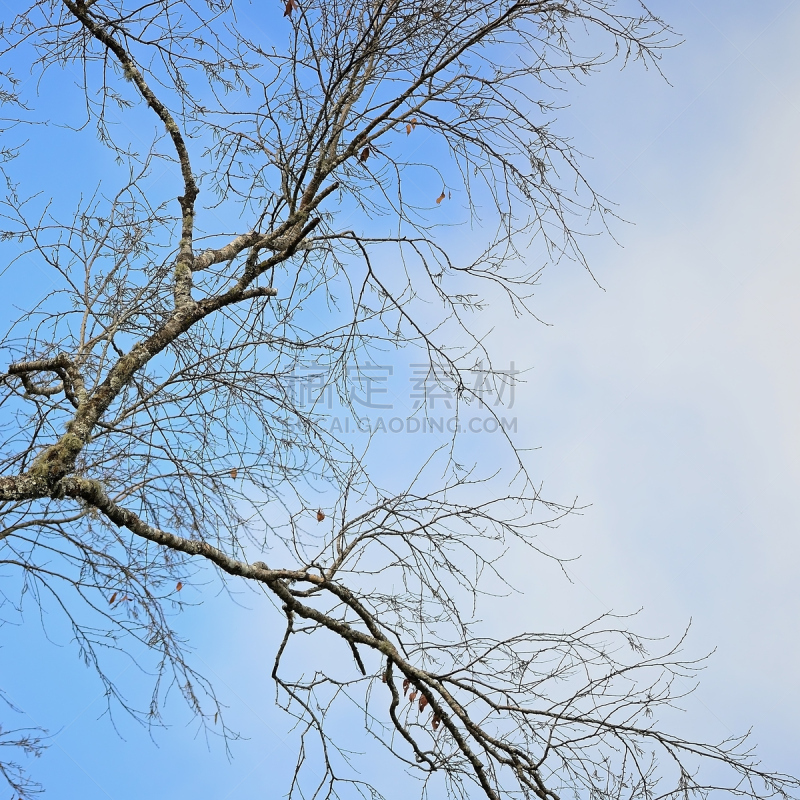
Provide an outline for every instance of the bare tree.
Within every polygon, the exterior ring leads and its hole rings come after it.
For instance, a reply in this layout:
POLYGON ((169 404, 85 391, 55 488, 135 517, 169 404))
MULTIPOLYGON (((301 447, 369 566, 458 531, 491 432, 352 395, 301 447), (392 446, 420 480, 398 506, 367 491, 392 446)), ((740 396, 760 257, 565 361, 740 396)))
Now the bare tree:
MULTIPOLYGON (((762 770, 744 739, 698 743, 659 728, 655 714, 681 697, 676 679, 694 675, 699 663, 680 656, 680 643, 653 654, 621 621, 606 617, 572 632, 489 637, 472 615, 482 579, 503 580, 497 556, 510 541, 540 552, 535 533, 574 508, 545 500, 517 454, 512 480, 460 466, 455 444, 431 454, 408 485, 383 487, 371 478, 368 456, 324 426, 324 415, 298 400, 296 374, 316 371, 346 407, 364 362, 388 350, 422 349, 434 380, 450 387, 460 403, 482 401, 468 377, 478 367, 490 382, 509 379, 492 365, 473 316, 493 294, 523 315, 539 272, 525 265, 525 247, 536 241, 552 259, 582 258, 578 230, 603 226, 608 206, 583 179, 576 152, 552 127, 560 91, 612 58, 654 66, 676 39, 665 23, 639 3, 615 0, 290 0, 271 10, 231 1, 37 0, 3 25, 6 182, 3 234, 48 270, 58 287, 22 313, 3 339, 2 560, 7 610, 32 603, 61 609, 83 656, 106 686, 110 705, 157 726, 165 691, 175 685, 204 725, 229 737, 213 687, 191 667, 173 624, 182 586, 214 570, 220 581, 246 582, 272 602, 286 629, 272 668, 279 703, 298 721, 302 743, 290 794, 315 797, 380 796, 380 788, 355 777, 327 719, 335 703, 353 702, 364 711, 365 729, 429 789, 449 796, 643 798, 704 796, 716 787, 744 797, 791 796, 797 780, 762 770), (91 194, 69 186, 30 189, 14 171, 17 126, 73 125, 75 148, 107 147, 118 165, 91 194), (157 668, 152 700, 144 709, 130 704, 104 669, 103 650, 120 649, 157 668), (59 69, 78 82, 84 117, 80 126, 60 106, 44 114, 18 83, 29 71, 43 88, 59 69), (466 258, 446 235, 443 209, 449 222, 469 223, 485 238, 481 253, 466 258), (299 634, 339 642, 345 663, 321 647, 309 652, 297 673, 286 656, 299 634), (324 764, 324 779, 312 785, 302 767, 311 752, 324 764), (321 486, 337 501, 318 509, 321 486)), ((19 796, 36 789, 9 760, 3 774, 19 796)), ((36 732, 0 733, 0 743, 36 750, 36 732)))

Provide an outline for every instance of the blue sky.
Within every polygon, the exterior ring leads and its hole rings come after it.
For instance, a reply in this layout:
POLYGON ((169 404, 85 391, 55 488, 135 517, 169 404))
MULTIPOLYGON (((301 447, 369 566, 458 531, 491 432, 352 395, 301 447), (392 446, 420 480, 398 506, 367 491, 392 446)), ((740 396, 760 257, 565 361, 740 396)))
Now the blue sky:
MULTIPOLYGON (((581 268, 566 263, 545 273, 534 309, 550 326, 495 315, 492 342, 501 359, 531 370, 517 391, 515 409, 522 446, 538 448, 530 461, 551 495, 592 505, 552 536, 560 553, 582 555, 569 566, 572 585, 519 558, 509 561, 510 578, 526 591, 517 606, 520 626, 546 608, 551 627, 583 620, 601 611, 641 612, 636 628, 654 634, 676 633, 692 619, 691 652, 716 651, 680 728, 713 738, 752 728, 766 767, 800 774, 798 663, 800 659, 800 593, 796 587, 800 558, 800 422, 798 218, 800 211, 800 63, 800 2, 768 0, 764 3, 675 0, 654 5, 686 39, 663 60, 668 83, 636 67, 621 73, 613 66, 570 93, 572 107, 561 114, 561 126, 590 157, 586 172, 628 222, 613 227, 619 245, 607 238, 590 241, 586 249, 601 290, 581 268)), ((3 687, 30 719, 53 733, 50 749, 31 768, 53 798, 210 797, 279 796, 290 751, 286 719, 272 707, 269 655, 275 617, 262 605, 243 598, 254 610, 241 609, 209 588, 204 604, 187 613, 186 628, 196 646, 197 660, 230 706, 230 723, 249 739, 233 745, 233 762, 194 734, 177 702, 168 717, 173 729, 153 737, 121 721, 120 736, 104 718, 100 688, 57 629, 55 647, 45 642, 33 618, 23 627, 3 630, 0 669, 3 687)), ((4 279, 4 303, 20 291, 13 269, 4 279)), ((397 437, 397 446, 410 452, 415 442, 397 437)), ((487 614, 505 613, 500 603, 487 614)))

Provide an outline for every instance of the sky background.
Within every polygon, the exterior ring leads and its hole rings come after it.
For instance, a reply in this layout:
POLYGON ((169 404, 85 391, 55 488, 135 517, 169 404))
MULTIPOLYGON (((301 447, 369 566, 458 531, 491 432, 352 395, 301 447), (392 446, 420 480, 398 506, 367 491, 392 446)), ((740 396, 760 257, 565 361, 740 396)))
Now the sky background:
MULTIPOLYGON (((586 174, 629 223, 614 226, 617 245, 608 237, 591 241, 586 251, 600 288, 580 266, 564 264, 545 273, 534 309, 549 325, 512 321, 498 312, 493 345, 500 358, 530 370, 514 401, 521 445, 538 448, 529 462, 551 496, 590 504, 582 516, 567 521, 552 540, 561 554, 582 556, 568 566, 572 585, 523 558, 509 562, 510 579, 526 591, 514 606, 521 626, 532 618, 576 623, 608 610, 640 613, 635 629, 654 634, 678 633, 692 620, 689 653, 715 652, 681 726, 685 732, 716 738, 752 728, 767 768, 800 774, 800 687, 800 595, 797 578, 800 561, 800 420, 798 220, 800 216, 800 2, 793 0, 652 3, 686 39, 663 63, 669 84, 652 71, 607 69, 570 93, 571 108, 560 113, 560 126, 590 158, 586 174)), ((291 756, 285 718, 273 709, 269 654, 274 614, 239 609, 225 598, 209 598, 186 617, 199 668, 213 678, 230 710, 230 723, 249 739, 233 746, 233 760, 195 736, 175 704, 171 730, 153 737, 122 722, 119 736, 104 718, 100 687, 69 646, 52 647, 34 625, 2 630, 0 682, 13 701, 53 734, 49 750, 31 767, 52 798, 275 797, 283 793, 282 775, 291 756)), ((5 303, 15 293, 14 271, 3 279, 5 303)))

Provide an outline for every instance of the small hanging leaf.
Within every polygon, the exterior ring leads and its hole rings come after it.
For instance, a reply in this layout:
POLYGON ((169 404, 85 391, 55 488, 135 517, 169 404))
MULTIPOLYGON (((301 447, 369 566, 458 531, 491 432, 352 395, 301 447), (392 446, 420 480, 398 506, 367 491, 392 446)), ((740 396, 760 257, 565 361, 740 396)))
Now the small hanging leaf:
POLYGON ((446 195, 445 191, 443 190, 440 196, 437 198, 436 203, 439 204, 445 199, 446 195))
POLYGON ((216 712, 214 716, 214 723, 216 726, 218 719, 218 713, 220 712, 216 712))
POLYGON ((409 694, 409 701, 412 705, 413 704, 417 696, 417 692, 418 691, 414 690, 409 694))
POLYGON ((406 124, 406 129, 407 135, 411 135, 410 134, 415 128, 417 124, 417 120, 416 118, 412 118, 409 123, 406 124))
POLYGON ((236 480, 238 473, 238 469, 233 467, 230 471, 230 475, 232 479, 236 480))
POLYGON ((405 696, 408 690, 410 683, 409 679, 405 679, 402 684, 403 692, 404 696, 405 696))
POLYGON ((113 605, 117 597, 117 592, 114 592, 109 599, 109 605, 113 605))
POLYGON ((284 17, 288 16, 291 17, 293 10, 299 10, 299 5, 296 0, 287 0, 285 6, 284 17))
POLYGON ((438 714, 433 715, 432 723, 432 727, 435 732, 438 728, 441 720, 438 714))
POLYGON ((322 522, 325 518, 325 516, 324 512, 320 509, 318 509, 316 513, 316 518, 318 522, 322 522))
POLYGON ((182 590, 183 586, 182 582, 180 580, 176 585, 176 591, 180 592, 182 590))
POLYGON ((366 146, 361 152, 359 157, 361 162, 366 162, 371 153, 370 147, 366 146))
POLYGON ((422 712, 427 705, 428 701, 427 697, 423 694, 420 698, 419 703, 419 711, 422 712))

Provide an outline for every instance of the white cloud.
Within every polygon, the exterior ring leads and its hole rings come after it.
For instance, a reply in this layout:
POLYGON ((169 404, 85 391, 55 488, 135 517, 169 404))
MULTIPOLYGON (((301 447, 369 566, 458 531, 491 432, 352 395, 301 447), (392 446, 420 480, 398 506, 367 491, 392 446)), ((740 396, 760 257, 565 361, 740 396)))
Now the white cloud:
POLYGON ((720 646, 699 695, 708 708, 695 711, 738 731, 754 723, 767 767, 800 770, 793 722, 800 710, 795 668, 800 654, 798 571, 800 564, 800 353, 800 239, 799 68, 786 58, 800 34, 800 6, 782 3, 766 10, 756 27, 741 3, 726 4, 724 34, 708 23, 723 5, 680 3, 678 25, 688 42, 665 60, 665 70, 676 88, 661 86, 653 76, 605 77, 598 92, 591 82, 571 115, 584 131, 577 142, 595 157, 595 181, 637 227, 618 226, 622 250, 606 242, 590 246, 591 264, 606 291, 598 290, 578 268, 558 268, 545 280, 538 307, 554 327, 507 331, 502 341, 514 357, 535 368, 528 385, 519 391, 521 425, 527 446, 544 446, 534 458, 537 472, 562 499, 574 492, 594 506, 564 528, 565 538, 585 557, 570 569, 578 582, 564 600, 587 609, 644 610, 641 625, 657 632, 676 631, 693 616, 695 647, 720 646), (516 343, 522 337, 531 347, 524 357, 516 343))

